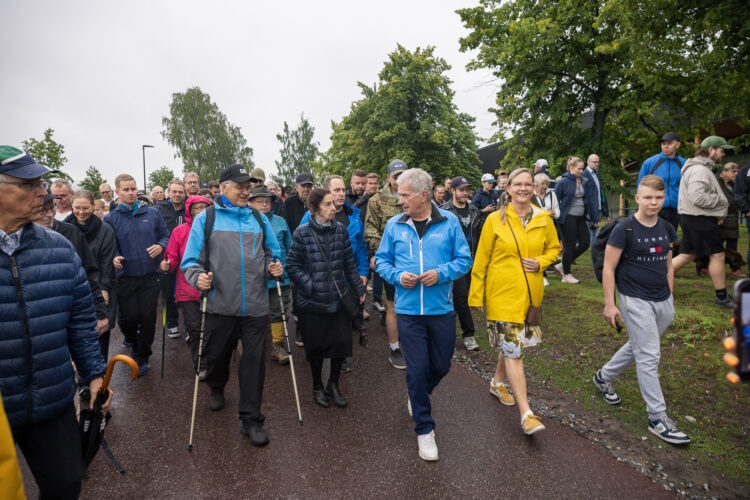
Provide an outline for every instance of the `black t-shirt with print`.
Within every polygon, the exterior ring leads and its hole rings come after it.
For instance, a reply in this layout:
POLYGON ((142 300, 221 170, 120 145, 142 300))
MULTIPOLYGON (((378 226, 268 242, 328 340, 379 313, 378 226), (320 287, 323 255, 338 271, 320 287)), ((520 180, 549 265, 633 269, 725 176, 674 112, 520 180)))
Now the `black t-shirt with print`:
MULTIPOLYGON (((640 223, 635 217, 631 215, 633 234, 631 247, 621 259, 617 276, 617 288, 619 292, 630 297, 634 297, 649 301, 656 302, 665 300, 671 296, 667 277, 667 258, 671 243, 677 240, 677 234, 673 227, 659 217, 655 226, 647 227, 640 223)), ((626 245, 626 232, 623 224, 619 222, 612 231, 608 240, 608 245, 624 249, 626 245)))

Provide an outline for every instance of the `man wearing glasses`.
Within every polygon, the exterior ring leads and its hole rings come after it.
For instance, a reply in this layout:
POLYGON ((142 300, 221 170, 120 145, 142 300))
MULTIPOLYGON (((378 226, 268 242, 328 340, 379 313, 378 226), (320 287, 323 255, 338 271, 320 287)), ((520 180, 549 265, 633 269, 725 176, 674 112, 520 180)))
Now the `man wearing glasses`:
POLYGON ((99 193, 102 199, 105 203, 105 214, 112 210, 116 207, 116 203, 114 199, 112 189, 108 183, 104 183, 99 186, 99 193))
POLYGON ((0 350, 3 360, 0 364, 0 390, 14 440, 24 455, 39 488, 40 498, 78 498, 81 490, 82 465, 80 436, 73 399, 76 388, 75 375, 71 358, 83 382, 88 384, 92 395, 99 391, 106 368, 98 343, 94 305, 84 269, 71 244, 62 236, 33 223, 40 215, 47 190, 41 176, 51 171, 35 162, 30 154, 9 146, 0 146, 0 333, 0 350))
POLYGON ((206 383, 210 387, 209 408, 213 411, 220 411, 225 405, 224 388, 228 381, 231 356, 240 338, 243 348, 238 368, 239 388, 239 416, 242 422, 240 433, 249 436, 252 446, 262 446, 268 443, 261 406, 265 372, 265 336, 269 323, 269 303, 266 280, 282 276, 283 272, 280 249, 268 218, 249 206, 251 177, 246 168, 240 165, 232 165, 224 170, 220 176, 221 194, 214 205, 195 217, 183 256, 181 267, 187 281, 193 288, 209 293, 205 322, 208 340, 203 349, 207 366, 206 383), (212 219, 209 236, 206 243, 206 224, 212 219))

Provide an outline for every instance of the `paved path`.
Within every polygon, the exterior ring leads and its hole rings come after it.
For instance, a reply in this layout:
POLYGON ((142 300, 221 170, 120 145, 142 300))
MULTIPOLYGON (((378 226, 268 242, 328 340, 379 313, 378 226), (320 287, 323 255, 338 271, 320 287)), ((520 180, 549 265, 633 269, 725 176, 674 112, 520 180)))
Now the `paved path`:
MULTIPOLYGON (((226 390, 226 409, 212 413, 208 408, 208 388, 201 383, 193 453, 187 451, 193 380, 187 348, 183 339, 168 339, 165 379, 160 379, 161 325, 158 330, 149 374, 129 384, 128 371, 119 365, 111 383, 116 396, 112 406, 113 417, 105 435, 112 450, 128 473, 120 477, 102 452, 97 455, 84 482, 82 498, 256 498, 260 497, 327 498, 377 497, 463 498, 665 498, 669 496, 662 488, 556 422, 544 420, 547 430, 529 438, 521 432, 518 409, 505 407, 489 394, 486 382, 456 364, 433 394, 433 409, 440 460, 434 464, 419 460, 412 419, 407 414, 405 372, 392 368, 387 359, 387 343, 383 329, 374 315, 370 322, 370 347, 354 346, 354 372, 342 376, 341 387, 350 404, 347 409, 317 407, 312 400, 311 377, 302 349, 296 348, 295 364, 305 425, 298 425, 289 369, 268 360, 263 408, 271 444, 261 449, 250 446, 249 439, 239 433, 240 423, 237 416, 238 389, 234 368, 226 390)), ((110 354, 124 353, 119 332, 114 331, 110 354)), ((36 496, 26 469, 27 490, 36 496)))

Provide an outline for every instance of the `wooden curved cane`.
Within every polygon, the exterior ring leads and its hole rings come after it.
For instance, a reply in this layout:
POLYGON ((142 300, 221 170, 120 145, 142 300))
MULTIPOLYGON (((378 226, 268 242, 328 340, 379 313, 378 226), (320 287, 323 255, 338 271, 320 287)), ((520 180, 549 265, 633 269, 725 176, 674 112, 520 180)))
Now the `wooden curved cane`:
POLYGON ((130 366, 132 374, 131 381, 136 379, 138 376, 138 366, 134 359, 125 355, 115 355, 109 360, 104 378, 102 384, 99 389, 99 394, 107 394, 108 386, 112 376, 115 364, 119 361, 130 366))

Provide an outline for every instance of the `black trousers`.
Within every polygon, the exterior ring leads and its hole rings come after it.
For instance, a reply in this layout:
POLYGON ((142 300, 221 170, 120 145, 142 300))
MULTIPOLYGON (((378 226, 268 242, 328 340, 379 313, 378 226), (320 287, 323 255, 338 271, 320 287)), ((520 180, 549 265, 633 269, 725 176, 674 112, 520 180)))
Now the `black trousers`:
POLYGON ((35 423, 12 427, 13 438, 23 454, 38 486, 41 499, 77 499, 81 491, 81 480, 83 473, 83 467, 81 453, 81 435, 76 418, 74 406, 72 402, 64 412, 54 419, 39 423, 35 423))
POLYGON ((140 277, 124 277, 118 278, 118 305, 120 313, 119 325, 127 341, 134 343, 133 352, 138 362, 147 362, 152 353, 151 347, 154 339, 156 317, 157 313, 157 304, 160 291, 160 277, 157 273, 140 277))
POLYGON ((179 323, 178 308, 175 299, 176 273, 165 273, 160 277, 163 301, 166 305, 166 328, 177 328, 179 323))
POLYGON ((458 316, 464 338, 474 336, 474 324, 470 309, 468 305, 468 298, 471 280, 471 271, 453 281, 453 302, 454 308, 458 316))
MULTIPOLYGON (((183 314, 183 320, 189 337, 190 345, 190 349, 194 367, 196 366, 199 351, 200 341, 201 319, 200 302, 196 301, 177 302, 183 314)), ((205 369, 205 348, 207 341, 207 331, 204 330, 203 342, 204 350, 204 355, 201 361, 201 369, 205 369)))
POLYGON ((242 354, 238 366, 238 375, 240 394, 239 415, 242 420, 248 420, 262 425, 265 417, 260 413, 265 373, 265 340, 268 327, 268 316, 258 317, 241 317, 206 314, 206 330, 209 334, 208 341, 204 340, 204 351, 207 371, 206 382, 209 387, 223 389, 229 378, 229 371, 232 353, 236 346, 238 340, 242 340, 242 354))
POLYGON ((659 217, 663 219, 669 223, 674 227, 675 231, 679 228, 679 215, 676 208, 668 207, 663 207, 659 213, 659 217))
POLYGON ((570 274, 572 263, 590 247, 590 235, 587 226, 585 216, 577 216, 567 215, 565 221, 562 225, 562 231, 564 246, 562 263, 563 265, 563 270, 565 274, 570 274))

